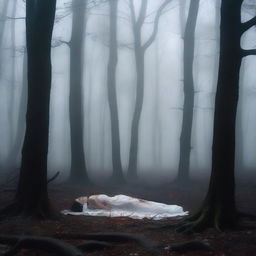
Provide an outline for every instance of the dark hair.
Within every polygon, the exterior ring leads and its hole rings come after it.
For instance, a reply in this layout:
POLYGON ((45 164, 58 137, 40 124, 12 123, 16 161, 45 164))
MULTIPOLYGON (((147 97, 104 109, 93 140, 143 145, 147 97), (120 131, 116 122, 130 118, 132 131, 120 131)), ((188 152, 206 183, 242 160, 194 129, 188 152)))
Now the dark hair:
POLYGON ((83 212, 83 205, 80 203, 76 201, 74 201, 71 206, 70 209, 71 211, 76 212, 83 212))

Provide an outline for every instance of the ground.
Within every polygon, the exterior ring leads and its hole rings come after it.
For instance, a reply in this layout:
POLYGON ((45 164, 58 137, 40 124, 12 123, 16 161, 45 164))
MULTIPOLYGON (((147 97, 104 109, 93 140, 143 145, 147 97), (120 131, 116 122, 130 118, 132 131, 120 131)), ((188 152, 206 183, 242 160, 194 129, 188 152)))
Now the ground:
MULTIPOLYGON (((48 221, 24 220, 20 218, 6 218, 1 220, 0 225, 0 234, 49 236, 54 237, 59 236, 66 241, 74 245, 79 244, 83 240, 73 240, 68 238, 64 238, 64 234, 69 234, 93 232, 125 232, 142 234, 151 239, 164 245, 156 252, 152 252, 133 242, 128 242, 118 243, 112 248, 107 248, 86 253, 83 255, 94 256, 146 256, 153 255, 174 256, 178 255, 195 256, 202 256, 206 255, 219 256, 251 256, 256 255, 256 229, 251 228, 232 230, 226 230, 223 232, 219 232, 212 229, 208 229, 203 232, 190 235, 178 234, 173 230, 170 229, 166 230, 157 228, 177 221, 177 218, 158 221, 148 220, 135 220, 127 218, 90 217, 82 216, 68 216, 60 215, 60 219, 48 221), (171 249, 169 245, 188 240, 198 240, 210 246, 212 250, 208 251, 196 249, 183 252, 177 252, 171 249)), ((197 209, 205 195, 206 191, 207 185, 202 185, 202 182, 194 182, 192 185, 180 187, 175 186, 145 187, 139 187, 138 185, 128 186, 124 185, 120 187, 92 186, 74 186, 62 184, 52 184, 49 188, 49 195, 52 203, 56 211, 59 212, 64 209, 68 209, 75 198, 80 196, 103 193, 110 195, 119 194, 124 194, 165 203, 181 205, 186 210, 193 212, 197 209)), ((255 202, 256 194, 256 185, 250 185, 245 182, 243 182, 237 186, 237 202, 239 210, 248 212, 252 214, 256 214, 256 206, 255 202)), ((1 191, 0 200, 1 207, 5 205, 13 198, 14 191, 1 191)), ((31 256, 56 255, 44 252, 22 249, 16 255, 22 256, 25 255, 31 256)), ((7 249, 4 245, 0 245, 0 255, 7 249)))

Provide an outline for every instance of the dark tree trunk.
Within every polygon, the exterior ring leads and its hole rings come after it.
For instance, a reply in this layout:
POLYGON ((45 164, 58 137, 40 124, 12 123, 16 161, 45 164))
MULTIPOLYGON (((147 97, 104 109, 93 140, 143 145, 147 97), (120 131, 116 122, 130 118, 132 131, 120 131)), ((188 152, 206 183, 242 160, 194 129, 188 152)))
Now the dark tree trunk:
POLYGON ((239 86, 239 74, 241 63, 241 59, 240 38, 241 34, 240 30, 241 10, 241 6, 242 0, 239 0, 235 2, 230 0, 222 0, 221 15, 220 56, 219 76, 215 104, 213 144, 212 172, 208 196, 210 204, 215 204, 215 212, 221 211, 221 224, 233 224, 236 211, 235 210, 235 200, 234 191, 235 187, 234 180, 235 143, 235 128, 239 86))
POLYGON ((26 32, 28 63, 28 99, 26 121, 26 129, 25 138, 22 151, 22 160, 19 181, 14 204, 6 208, 3 212, 10 214, 28 216, 34 216, 42 218, 47 218, 51 216, 51 210, 48 197, 47 186, 47 162, 48 146, 49 124, 49 109, 51 82, 51 40, 55 14, 56 4, 56 0, 31 0, 26 2, 26 32))
POLYGON ((107 83, 108 89, 108 101, 110 110, 111 126, 112 151, 112 157, 113 173, 112 178, 118 182, 122 181, 123 183, 124 179, 121 160, 120 149, 120 139, 119 124, 118 111, 116 89, 116 70, 118 59, 117 33, 117 14, 118 0, 109 1, 110 9, 110 36, 109 34, 110 42, 109 56, 108 69, 108 76, 107 83))
POLYGON ((189 223, 181 224, 180 231, 198 230, 210 226, 212 226, 218 229, 224 227, 232 227, 235 225, 237 214, 236 215, 235 198, 234 166, 235 156, 235 130, 236 112, 238 99, 239 77, 239 71, 241 63, 241 59, 240 38, 241 34, 240 30, 241 26, 240 20, 240 16, 242 0, 235 1, 231 0, 222 0, 221 11, 220 60, 217 91, 215 102, 214 127, 213 141, 212 170, 209 188, 207 195, 199 212, 190 218, 189 223))
POLYGON ((84 135, 83 130, 83 92, 82 88, 83 82, 83 74, 84 66, 83 60, 84 46, 85 24, 86 9, 87 5, 87 0, 73 0, 72 3, 72 32, 70 44, 70 96, 69 101, 70 105, 69 109, 70 113, 70 124, 71 146, 71 160, 70 181, 77 183, 88 183, 89 179, 87 174, 85 158, 85 152, 83 142, 84 135))
POLYGON ((184 68, 184 97, 183 114, 183 118, 180 139, 180 155, 178 173, 177 182, 185 182, 189 180, 189 166, 190 162, 191 142, 191 135, 193 118, 194 98, 194 92, 193 69, 194 54, 195 34, 195 30, 200 0, 194 0, 190 2, 189 12, 184 34, 184 52, 183 56, 184 68))

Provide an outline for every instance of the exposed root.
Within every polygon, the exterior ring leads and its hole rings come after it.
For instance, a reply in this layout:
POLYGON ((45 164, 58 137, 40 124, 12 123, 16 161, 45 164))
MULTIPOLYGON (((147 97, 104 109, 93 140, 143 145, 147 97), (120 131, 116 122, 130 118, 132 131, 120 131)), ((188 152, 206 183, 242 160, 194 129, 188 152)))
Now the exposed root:
POLYGON ((53 177, 47 180, 47 184, 48 184, 53 181, 59 176, 60 172, 58 171, 53 177))
POLYGON ((180 253, 185 253, 188 251, 199 251, 197 250, 206 251, 213 251, 213 249, 207 244, 197 240, 190 240, 192 241, 188 241, 177 243, 172 244, 168 246, 168 249, 172 251, 174 251, 180 253))
POLYGON ((254 221, 256 221, 256 216, 255 215, 243 212, 238 212, 237 214, 239 218, 248 219, 254 221))
POLYGON ((113 232, 100 232, 96 233, 86 233, 78 234, 80 233, 74 234, 59 234, 54 237, 66 239, 83 239, 87 240, 87 239, 91 240, 95 240, 105 242, 119 243, 126 242, 135 242, 147 249, 153 251, 158 249, 161 245, 158 243, 145 237, 142 235, 133 233, 113 232))
POLYGON ((53 252, 57 254, 57 255, 68 256, 82 256, 83 254, 80 250, 73 246, 72 245, 60 240, 48 237, 26 236, 16 236, 0 235, 0 241, 1 243, 10 245, 14 245, 14 247, 9 250, 5 255, 6 256, 10 256, 15 255, 18 251, 18 250, 23 248, 28 249, 32 249, 41 250, 49 252, 53 252))
POLYGON ((77 248, 78 248, 83 251, 90 252, 96 251, 108 248, 112 248, 114 245, 110 243, 106 242, 99 241, 93 240, 89 240, 87 241, 82 243, 77 246, 77 248))

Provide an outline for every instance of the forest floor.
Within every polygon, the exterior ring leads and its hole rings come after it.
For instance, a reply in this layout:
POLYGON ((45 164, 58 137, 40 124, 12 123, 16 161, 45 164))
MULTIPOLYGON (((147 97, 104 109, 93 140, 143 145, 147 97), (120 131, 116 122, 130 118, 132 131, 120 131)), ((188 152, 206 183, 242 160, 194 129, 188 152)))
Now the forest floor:
MULTIPOLYGON (((157 221, 145 219, 141 220, 136 220, 128 218, 88 217, 89 216, 65 216, 60 214, 59 220, 50 220, 40 221, 17 218, 6 218, 0 221, 0 235, 30 235, 54 237, 63 237, 62 239, 67 242, 76 245, 83 240, 72 240, 72 238, 65 237, 66 234, 72 234, 94 232, 121 232, 141 234, 150 239, 165 245, 156 252, 151 251, 133 242, 114 243, 114 247, 87 252, 83 255, 94 256, 146 256, 153 255, 174 256, 178 255, 195 256, 202 256, 206 255, 219 256, 252 256, 256 255, 256 229, 250 228, 231 230, 227 230, 220 232, 213 229, 208 229, 201 233, 195 233, 191 235, 178 234, 172 229, 165 230, 157 228, 166 225, 176 222, 178 218, 173 218, 157 221), (187 251, 176 252, 168 245, 189 240, 198 240, 208 245, 212 250, 191 249, 187 251)), ((191 213, 195 212, 205 195, 207 186, 202 183, 193 183, 192 185, 180 187, 175 186, 147 187, 137 186, 139 185, 114 187, 100 186, 72 186, 63 184, 57 185, 52 184, 49 189, 49 195, 52 203, 57 212, 65 209, 69 209, 74 199, 80 196, 103 193, 108 195, 123 194, 160 202, 179 205, 191 213)), ((250 185, 245 182, 243 182, 237 186, 236 195, 239 210, 253 214, 256 214, 256 185, 250 185)), ((28 249, 22 249, 16 255, 22 256, 24 255, 31 256, 56 255, 40 251, 36 252, 28 249)), ((0 195, 0 205, 3 206, 9 203, 13 197, 13 192, 4 191, 0 195)), ((4 245, 0 245, 0 255, 7 249, 4 245)))

